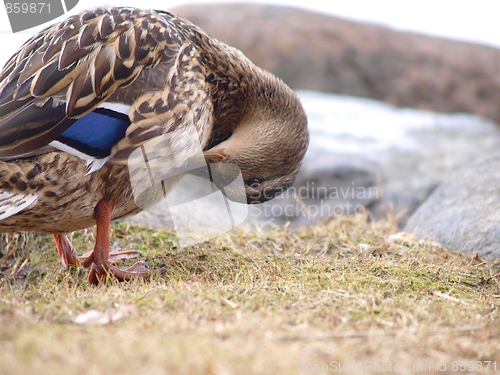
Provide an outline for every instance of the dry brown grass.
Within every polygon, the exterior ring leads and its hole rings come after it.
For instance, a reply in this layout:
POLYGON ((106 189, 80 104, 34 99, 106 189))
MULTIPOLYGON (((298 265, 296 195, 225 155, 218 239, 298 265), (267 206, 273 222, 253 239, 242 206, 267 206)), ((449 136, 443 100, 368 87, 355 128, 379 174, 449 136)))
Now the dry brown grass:
MULTIPOLYGON (((51 238, 24 234, 2 236, 0 247, 5 255, 0 261, 0 374, 207 374, 294 374, 343 372, 354 373, 388 373, 391 368, 402 373, 428 373, 436 371, 436 364, 446 363, 446 371, 454 374, 453 360, 471 366, 472 373, 494 373, 493 364, 486 371, 487 361, 497 361, 496 368, 500 372, 500 264, 495 261, 449 252, 431 243, 420 243, 410 236, 390 236, 397 231, 390 222, 368 223, 362 218, 345 218, 317 224, 308 228, 232 233, 194 247, 175 249, 173 233, 118 224, 113 227, 113 242, 118 248, 143 250, 148 266, 168 266, 166 278, 94 287, 87 284, 85 269, 62 270, 51 238), (91 310, 108 324, 81 325, 76 323, 91 310), (358 367, 356 371, 335 371, 335 363, 358 367)), ((81 253, 90 250, 94 234, 89 230, 73 233, 73 241, 81 253)))

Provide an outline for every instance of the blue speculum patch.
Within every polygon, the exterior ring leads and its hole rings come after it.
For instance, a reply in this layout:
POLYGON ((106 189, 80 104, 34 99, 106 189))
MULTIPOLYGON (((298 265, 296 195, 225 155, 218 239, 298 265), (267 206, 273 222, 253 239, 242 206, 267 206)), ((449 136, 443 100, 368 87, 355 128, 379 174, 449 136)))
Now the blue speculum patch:
POLYGON ((130 124, 129 116, 108 109, 98 108, 77 121, 69 128, 57 138, 57 140, 83 153, 96 158, 102 158, 109 155, 113 146, 115 145, 125 136, 126 130, 130 124))

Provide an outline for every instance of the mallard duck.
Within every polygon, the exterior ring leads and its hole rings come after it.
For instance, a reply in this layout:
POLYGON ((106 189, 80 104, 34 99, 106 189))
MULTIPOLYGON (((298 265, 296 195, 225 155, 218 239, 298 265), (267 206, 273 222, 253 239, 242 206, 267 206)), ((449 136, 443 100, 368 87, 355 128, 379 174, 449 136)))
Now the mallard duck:
MULTIPOLYGON (((146 143, 168 134, 172 142, 154 142, 157 150, 163 151, 174 143, 184 151, 192 141, 192 133, 185 129, 195 129, 206 162, 212 165, 235 165, 241 170, 246 203, 259 203, 271 199, 291 186, 299 169, 308 145, 307 119, 300 102, 292 90, 279 79, 255 66, 238 50, 216 40, 188 21, 166 12, 123 7, 99 8, 83 12, 47 28, 28 40, 6 64, 0 75, 0 232, 33 231, 53 234, 63 264, 67 266, 79 264, 78 255, 65 233, 98 225, 94 250, 83 261, 83 267, 90 267, 89 282, 97 283, 108 274, 122 280, 149 276, 151 272, 140 264, 123 270, 113 264, 115 260, 136 255, 132 252, 110 253, 109 222, 139 212, 144 207, 135 200, 131 177, 130 158, 134 151, 143 150, 146 143)), ((143 198, 149 205, 162 198, 152 193, 143 198)), ((177 179, 172 179, 162 190, 166 194, 177 179)), ((180 167, 166 163, 164 169, 180 167)))

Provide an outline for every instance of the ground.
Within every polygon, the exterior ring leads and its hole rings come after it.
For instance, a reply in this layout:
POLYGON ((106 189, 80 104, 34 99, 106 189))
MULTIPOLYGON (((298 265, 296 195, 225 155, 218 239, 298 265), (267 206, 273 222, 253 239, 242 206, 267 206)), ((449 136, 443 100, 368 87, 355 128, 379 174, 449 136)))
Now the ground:
MULTIPOLYGON (((0 235, 0 348, 0 374, 175 374, 244 374, 373 373, 432 373, 437 372, 491 374, 500 372, 500 261, 451 252, 431 242, 421 242, 409 235, 397 234, 397 229, 390 220, 372 223, 361 217, 325 221, 309 227, 234 232, 193 247, 175 248, 174 233, 118 224, 112 227, 112 242, 117 249, 140 249, 148 266, 167 267, 166 277, 120 284, 112 281, 94 288, 86 282, 87 269, 77 268, 66 271, 62 269, 51 237, 31 234, 0 235)), ((95 232, 90 229, 71 234, 71 239, 80 253, 91 250, 95 232)))

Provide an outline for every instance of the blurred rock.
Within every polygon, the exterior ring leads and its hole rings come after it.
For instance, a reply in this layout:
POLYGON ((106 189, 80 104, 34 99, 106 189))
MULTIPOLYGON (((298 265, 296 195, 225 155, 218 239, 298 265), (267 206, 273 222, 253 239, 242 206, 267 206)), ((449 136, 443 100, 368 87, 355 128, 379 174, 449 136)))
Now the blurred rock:
POLYGON ((176 7, 171 11, 190 20, 215 37, 242 50, 253 62, 277 75, 293 88, 333 92, 377 99, 403 107, 410 107, 442 112, 466 112, 488 117, 500 124, 500 49, 442 39, 404 32, 397 32, 385 27, 353 22, 330 16, 287 7, 252 4, 224 4, 198 5, 176 7))
POLYGON ((495 155, 473 162, 462 168, 448 181, 439 187, 418 209, 411 217, 406 226, 405 231, 413 233, 420 238, 426 238, 430 236, 446 247, 466 253, 474 251, 481 256, 487 256, 500 257, 500 155, 497 151, 495 155))
POLYGON ((294 185, 283 194, 268 202, 250 207, 250 216, 257 222, 261 223, 285 224, 288 220, 293 225, 309 224, 327 217, 336 217, 348 215, 364 214, 368 209, 376 215, 380 214, 380 208, 383 203, 381 193, 383 189, 380 179, 380 173, 381 166, 362 156, 349 156, 338 153, 334 150, 328 151, 315 147, 314 138, 322 137, 313 129, 311 135, 313 142, 294 185))
POLYGON ((253 211, 259 211, 261 219, 270 219, 274 217, 274 222, 282 223, 286 220, 302 224, 328 216, 338 216, 345 214, 362 213, 366 207, 376 218, 380 218, 388 210, 397 214, 400 226, 404 226, 406 220, 434 190, 464 165, 500 149, 500 128, 494 122, 471 115, 461 114, 448 115, 413 109, 402 109, 372 100, 309 92, 298 92, 309 119, 311 142, 301 170, 292 189, 262 206, 252 207, 253 211))

